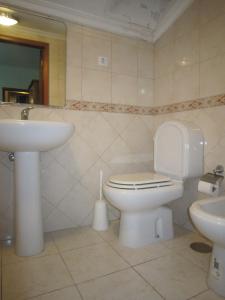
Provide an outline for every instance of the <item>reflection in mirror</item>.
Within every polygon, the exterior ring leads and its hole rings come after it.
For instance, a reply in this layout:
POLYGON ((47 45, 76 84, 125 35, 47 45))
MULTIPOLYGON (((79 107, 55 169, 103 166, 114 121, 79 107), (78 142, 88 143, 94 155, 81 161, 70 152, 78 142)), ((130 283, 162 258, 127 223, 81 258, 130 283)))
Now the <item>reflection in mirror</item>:
POLYGON ((6 8, 0 7, 0 12, 8 12, 13 15, 18 22, 16 25, 8 27, 0 25, 0 101, 4 102, 23 103, 62 106, 65 104, 65 65, 66 55, 65 51, 66 35, 66 29, 63 23, 16 9, 6 8))

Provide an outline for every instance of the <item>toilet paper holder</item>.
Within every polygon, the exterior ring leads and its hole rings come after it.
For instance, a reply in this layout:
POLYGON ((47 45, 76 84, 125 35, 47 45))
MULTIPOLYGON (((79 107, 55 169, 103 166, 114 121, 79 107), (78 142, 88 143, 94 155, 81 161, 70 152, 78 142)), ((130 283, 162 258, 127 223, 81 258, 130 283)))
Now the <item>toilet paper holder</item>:
POLYGON ((198 189, 201 193, 202 192, 216 196, 217 196, 220 194, 221 190, 221 185, 224 178, 223 173, 224 175, 224 167, 221 165, 217 165, 211 174, 210 172, 203 175, 200 179, 198 186, 198 189))

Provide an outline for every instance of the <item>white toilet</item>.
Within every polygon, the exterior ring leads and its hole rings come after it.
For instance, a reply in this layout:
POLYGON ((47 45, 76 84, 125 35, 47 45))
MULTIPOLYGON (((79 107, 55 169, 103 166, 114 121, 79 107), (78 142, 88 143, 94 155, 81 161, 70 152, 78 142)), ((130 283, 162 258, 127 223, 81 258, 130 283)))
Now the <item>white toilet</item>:
POLYGON ((219 294, 225 297, 225 196, 214 198, 209 198, 204 200, 200 200, 193 203, 190 208, 190 212, 191 218, 197 229, 206 237, 213 242, 213 253, 212 253, 209 271, 208 278, 208 285, 219 294))
POLYGON ((121 211, 119 239, 123 245, 134 248, 144 246, 160 240, 165 240, 173 238, 172 210, 162 205, 164 205, 182 196, 183 192, 183 181, 185 178, 198 177, 202 175, 203 169, 203 149, 204 145, 203 136, 200 129, 189 123, 183 123, 176 121, 169 121, 162 124, 157 130, 154 139, 154 168, 156 173, 138 173, 118 175, 110 177, 105 185, 103 190, 106 198, 112 205, 121 211))

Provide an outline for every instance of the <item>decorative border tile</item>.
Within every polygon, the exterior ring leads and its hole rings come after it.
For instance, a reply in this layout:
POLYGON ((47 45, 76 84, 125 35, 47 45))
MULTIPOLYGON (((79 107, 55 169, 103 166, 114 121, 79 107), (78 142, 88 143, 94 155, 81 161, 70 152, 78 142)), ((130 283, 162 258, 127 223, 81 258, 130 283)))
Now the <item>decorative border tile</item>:
MULTIPOLYGON (((225 105, 225 94, 201 98, 193 100, 183 101, 185 102, 179 102, 168 105, 158 106, 155 107, 151 106, 141 106, 118 104, 114 104, 95 102, 75 100, 68 100, 65 107, 53 106, 49 106, 35 105, 35 107, 45 108, 62 109, 85 111, 109 112, 114 113, 124 113, 144 115, 155 115, 172 113, 207 108, 225 105)), ((1 103, 0 106, 12 105, 17 106, 22 108, 26 104, 1 103)))
POLYGON ((114 104, 96 102, 92 102, 84 101, 72 100, 74 101, 68 101, 66 107, 68 109, 78 110, 87 111, 109 112, 120 113, 128 113, 133 114, 150 115, 151 113, 152 107, 146 107, 130 105, 114 104))
POLYGON ((223 105, 225 105, 225 94, 221 94, 223 95, 219 95, 201 98, 194 100, 190 100, 182 102, 172 103, 174 104, 153 107, 147 106, 146 107, 130 105, 116 104, 111 104, 105 103, 84 101, 80 101, 76 100, 68 101, 66 107, 68 109, 86 111, 112 112, 117 113, 125 113, 147 115, 152 115, 165 114, 186 111, 198 109, 208 108, 223 105))

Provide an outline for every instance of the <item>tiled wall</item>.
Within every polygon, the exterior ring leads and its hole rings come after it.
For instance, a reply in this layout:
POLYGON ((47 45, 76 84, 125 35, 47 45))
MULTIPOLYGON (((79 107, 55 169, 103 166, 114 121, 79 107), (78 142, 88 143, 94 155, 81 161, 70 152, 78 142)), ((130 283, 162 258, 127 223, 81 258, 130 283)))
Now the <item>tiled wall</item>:
POLYGON ((151 43, 142 41, 80 26, 72 24, 68 24, 67 55, 69 64, 67 71, 67 100, 80 100, 98 102, 123 104, 132 105, 148 106, 153 104, 153 78, 154 74, 153 55, 153 47, 151 43), (102 66, 98 64, 98 57, 106 57, 108 62, 107 66, 102 66))
POLYGON ((155 97, 154 102, 155 106, 164 105, 187 100, 192 100, 203 97, 225 93, 225 1, 221 0, 195 0, 193 3, 177 21, 172 25, 154 45, 155 55, 155 97))
MULTIPOLYGON (((153 150, 152 152, 153 116, 137 116, 132 114, 128 114, 92 112, 85 112, 61 109, 36 108, 30 112, 30 118, 34 120, 47 120, 68 121, 74 123, 76 130, 74 135, 65 145, 52 151, 41 153, 41 182, 44 224, 45 231, 50 231, 70 227, 75 227, 81 225, 91 224, 93 216, 93 210, 94 204, 99 195, 99 170, 103 170, 105 179, 110 175, 120 172, 141 171, 146 171, 152 168, 153 150)), ((7 157, 7 153, 0 152, 0 188, 1 192, 0 201, 0 238, 4 238, 12 234, 13 228, 13 163, 9 162, 7 157)), ((0 106, 0 118, 20 118, 20 112, 21 108, 10 106, 0 106)), ((118 217, 118 212, 110 207, 109 212, 111 219, 118 217)))
MULTIPOLYGON (((68 28, 67 100, 73 100, 146 106, 153 106, 153 84, 155 80, 155 90, 154 105, 158 106, 218 94, 225 92, 224 43, 224 25, 225 4, 224 0, 201 0, 194 3, 163 36, 155 45, 155 73, 152 45, 144 42, 69 24, 68 28), (108 66, 98 66, 96 58, 105 55, 108 59, 108 66), (182 61, 188 65, 182 66, 178 63, 182 61)), ((79 111, 63 109, 37 108, 31 111, 31 119, 71 121, 75 124, 76 132, 67 144, 58 149, 41 154, 42 186, 43 211, 45 230, 48 231, 77 226, 91 223, 94 203, 98 197, 98 170, 103 169, 105 178, 111 174, 128 171, 143 171, 152 169, 153 155, 153 134, 158 125, 165 120, 175 119, 193 121, 202 129, 207 142, 205 154, 205 171, 211 170, 219 163, 225 165, 224 153, 225 137, 224 117, 225 106, 152 116, 91 111, 79 111)), ((1 193, 0 202, 0 238, 13 234, 13 168, 5 153, 0 153, 0 187, 1 193)), ((193 191, 193 186, 196 182, 185 182, 185 193, 183 198, 173 203, 174 218, 177 223, 189 226, 187 209, 197 196, 193 191)), ((19 118, 20 107, 0 107, 0 118, 19 118)), ((110 218, 118 217, 118 212, 110 207, 110 218)))

